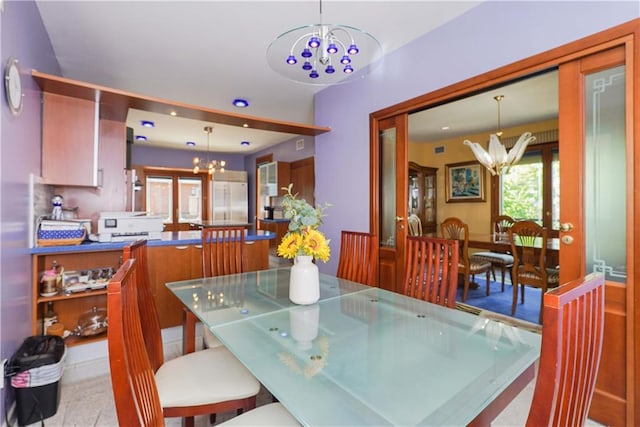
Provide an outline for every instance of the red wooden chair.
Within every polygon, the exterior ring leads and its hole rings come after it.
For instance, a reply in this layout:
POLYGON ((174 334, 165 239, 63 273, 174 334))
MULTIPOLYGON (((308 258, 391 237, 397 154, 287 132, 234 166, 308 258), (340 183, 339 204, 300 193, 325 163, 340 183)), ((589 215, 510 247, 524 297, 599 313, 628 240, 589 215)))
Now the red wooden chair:
POLYGON ((243 272, 244 267, 243 260, 243 251, 245 243, 245 229, 241 227, 225 227, 221 228, 204 228, 202 231, 202 241, 203 277, 209 277, 239 273, 243 272))
POLYGON ((151 291, 148 277, 147 262, 147 240, 141 240, 124 247, 123 260, 135 259, 140 264, 133 285, 137 292, 137 302, 141 326, 148 355, 155 377, 156 385, 165 417, 184 417, 186 425, 193 426, 195 416, 236 410, 240 412, 255 408, 260 382, 223 346, 185 354, 165 362, 162 350, 162 339, 156 306, 151 291))
POLYGON ((340 254, 337 273, 337 277, 372 286, 377 285, 376 267, 378 263, 378 244, 377 235, 370 233, 347 231, 342 230, 341 239, 340 254))
POLYGON ((451 308, 455 308, 458 274, 459 242, 455 240, 415 236, 407 236, 407 242, 404 286, 403 294, 416 298, 451 308))
POLYGON ((546 293, 544 297, 544 322, 542 328, 542 346, 538 373, 531 407, 527 421, 527 427, 550 426, 581 426, 585 423, 590 406, 596 382, 602 350, 604 323, 604 276, 593 274, 581 279, 570 282, 546 293))
MULTIPOLYGON (((129 259, 119 269, 107 285, 107 307, 109 315, 108 343, 111 378, 119 426, 137 427, 160 427, 165 425, 163 411, 153 369, 148 357, 143 334, 140 306, 135 284, 139 277, 139 263, 134 259, 129 259)), ((244 413, 220 425, 239 426, 243 425, 264 426, 271 425, 288 426, 299 425, 280 403, 272 403, 244 413)), ((195 368, 203 372, 211 367, 197 365, 195 368)))

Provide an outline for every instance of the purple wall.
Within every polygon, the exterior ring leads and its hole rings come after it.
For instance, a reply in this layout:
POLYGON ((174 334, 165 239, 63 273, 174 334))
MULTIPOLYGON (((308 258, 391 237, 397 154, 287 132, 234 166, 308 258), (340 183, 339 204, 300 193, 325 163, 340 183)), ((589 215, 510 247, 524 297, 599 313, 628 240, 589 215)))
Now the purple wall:
MULTIPOLYGON (((3 71, 9 57, 16 57, 19 61, 24 90, 23 111, 17 118, 11 115, 3 90, 0 131, 1 137, 0 154, 0 353, 2 358, 9 358, 24 339, 31 334, 31 268, 28 248, 28 193, 29 173, 40 176, 40 145, 41 125, 40 90, 30 76, 32 68, 51 74, 60 74, 60 69, 35 3, 31 1, 4 1, 4 11, 0 16, 1 60, 3 71)), ((4 420, 5 410, 0 409, 0 419, 4 420)), ((0 406, 5 403, 3 388, 0 406)))
MULTIPOLYGON (((201 152, 163 148, 146 147, 134 143, 132 151, 132 165, 138 165, 164 167, 183 168, 191 169, 193 157, 197 155, 204 159, 208 158, 206 152, 201 152)), ((244 155, 238 154, 222 153, 210 152, 208 157, 212 160, 224 160, 226 164, 225 168, 231 170, 244 170, 244 155)))
MULTIPOLYGON (((369 117, 370 113, 550 49, 636 18, 640 15, 640 8, 636 1, 575 2, 523 1, 488 1, 472 9, 460 17, 428 33, 384 58, 384 63, 366 78, 350 84, 327 88, 316 95, 315 112, 315 125, 332 127, 332 132, 316 137, 316 196, 318 201, 327 201, 333 204, 323 225, 323 230, 332 241, 332 256, 329 263, 319 265, 322 272, 336 273, 341 230, 369 231, 369 117)), ((375 28, 368 30, 375 34, 375 28)))

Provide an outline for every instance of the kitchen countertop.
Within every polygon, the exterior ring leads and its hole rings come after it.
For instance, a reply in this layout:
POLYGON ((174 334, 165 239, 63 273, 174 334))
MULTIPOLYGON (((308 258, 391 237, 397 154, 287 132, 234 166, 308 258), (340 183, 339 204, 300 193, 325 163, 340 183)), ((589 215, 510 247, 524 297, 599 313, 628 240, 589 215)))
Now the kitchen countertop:
POLYGON ((208 228, 225 227, 252 227, 254 224, 247 222, 232 222, 224 220, 209 220, 207 221, 193 222, 189 224, 196 226, 208 228))
POLYGON ((290 222, 290 220, 288 219, 264 219, 260 218, 259 221, 271 223, 277 223, 290 222))
MULTIPOLYGON (((59 246, 36 247, 30 249, 30 254, 41 254, 65 252, 77 252, 107 250, 119 250, 131 242, 112 242, 102 243, 86 241, 79 245, 59 246)), ((159 246, 168 246, 197 244, 201 244, 201 230, 191 231, 165 232, 161 233, 161 239, 148 240, 148 247, 159 246)), ((275 233, 268 231, 249 229, 244 240, 248 242, 260 240, 268 240, 276 237, 275 233)))

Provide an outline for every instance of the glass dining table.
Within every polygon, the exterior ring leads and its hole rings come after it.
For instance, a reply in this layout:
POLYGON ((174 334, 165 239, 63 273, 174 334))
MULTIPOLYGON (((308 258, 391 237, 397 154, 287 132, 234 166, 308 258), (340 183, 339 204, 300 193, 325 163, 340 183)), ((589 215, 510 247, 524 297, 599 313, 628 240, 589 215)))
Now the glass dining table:
POLYGON ((327 275, 320 274, 320 299, 316 304, 305 306, 292 304, 288 298, 289 267, 255 272, 169 283, 167 287, 258 379, 303 425, 317 426, 360 425, 487 425, 534 376, 534 365, 540 354, 541 335, 508 324, 327 275))

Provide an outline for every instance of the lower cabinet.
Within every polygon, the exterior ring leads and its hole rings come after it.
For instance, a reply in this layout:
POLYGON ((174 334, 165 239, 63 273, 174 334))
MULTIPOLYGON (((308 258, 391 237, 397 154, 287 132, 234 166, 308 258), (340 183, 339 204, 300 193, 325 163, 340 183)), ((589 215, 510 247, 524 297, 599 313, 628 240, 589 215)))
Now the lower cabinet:
POLYGON ((282 221, 258 220, 259 229, 275 233, 276 237, 269 240, 269 248, 271 255, 276 256, 277 254, 277 248, 285 234, 287 233, 289 225, 289 221, 282 221))
MULTIPOLYGON (((166 328, 181 325, 183 317, 182 304, 166 287, 165 283, 202 277, 202 258, 201 245, 186 245, 182 246, 163 246, 149 247, 148 256, 150 280, 160 319, 161 328, 166 328)), ((244 253, 244 271, 257 271, 269 268, 268 250, 269 240, 246 241, 244 253)))
MULTIPOLYGON (((62 282, 58 286, 58 293, 49 296, 41 295, 41 279, 44 272, 51 269, 55 263, 58 267, 58 271, 64 270, 65 277, 87 277, 91 272, 110 268, 114 271, 118 269, 122 262, 122 250, 110 250, 108 251, 64 252, 58 252, 46 254, 37 254, 32 256, 32 335, 41 335, 44 331, 44 323, 45 313, 49 307, 55 312, 58 322, 62 324, 65 330, 71 331, 72 335, 65 339, 68 346, 72 346, 107 338, 105 333, 91 335, 86 332, 83 336, 77 334, 81 320, 91 317, 94 307, 98 310, 106 310, 106 282, 101 289, 65 293, 61 292, 62 282)), ((95 287, 102 286, 96 283, 95 287)))
MULTIPOLYGON (((122 263, 122 250, 68 252, 58 250, 54 253, 32 255, 32 335, 43 335, 45 314, 51 307, 57 316, 57 321, 63 325, 65 330, 76 331, 81 320, 90 316, 93 309, 106 310, 106 286, 100 289, 80 291, 66 294, 59 292, 54 295, 45 296, 41 295, 41 279, 44 272, 51 269, 54 264, 64 269, 65 274, 75 272, 79 274, 111 268, 115 272, 122 263)), ((182 303, 164 285, 169 282, 198 278, 202 276, 202 264, 201 245, 172 245, 168 246, 148 246, 148 255, 149 277, 162 328, 178 326, 182 324, 182 303)), ((245 271, 255 271, 269 268, 269 240, 246 241, 244 265, 245 271)), ((71 335, 64 341, 70 346, 106 339, 106 333, 86 336, 71 335)))

